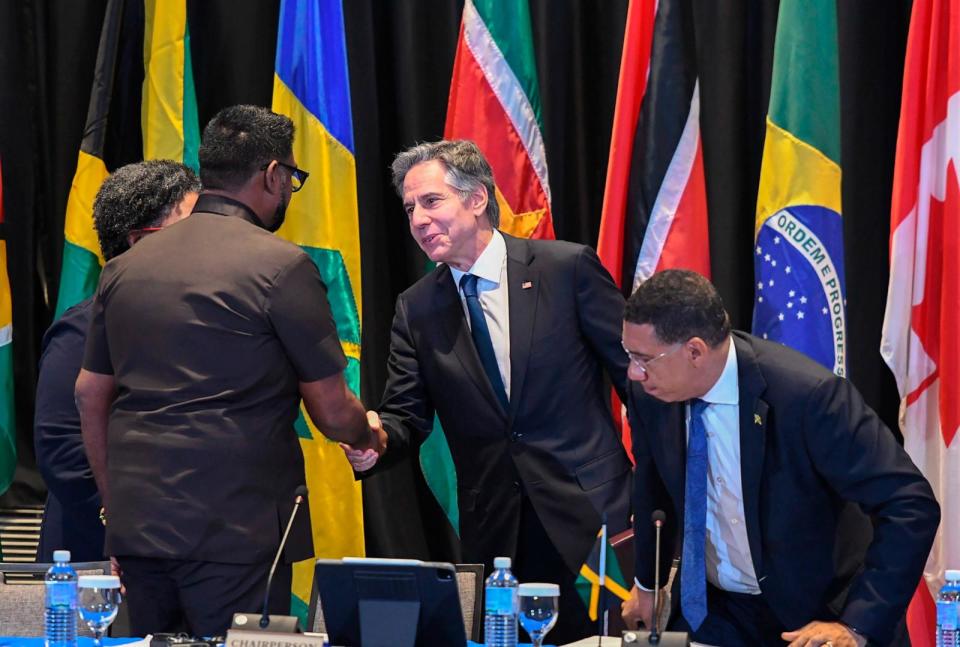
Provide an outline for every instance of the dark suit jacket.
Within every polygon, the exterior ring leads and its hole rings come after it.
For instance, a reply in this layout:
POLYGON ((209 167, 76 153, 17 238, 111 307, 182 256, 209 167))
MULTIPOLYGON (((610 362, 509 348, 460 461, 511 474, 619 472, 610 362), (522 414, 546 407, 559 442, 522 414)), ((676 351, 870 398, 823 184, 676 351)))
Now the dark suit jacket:
POLYGON ((524 240, 506 236, 511 366, 511 397, 508 411, 501 406, 481 366, 449 267, 441 265, 399 296, 393 324, 388 379, 380 411, 390 441, 381 467, 404 455, 404 447, 417 446, 431 430, 435 410, 449 442, 457 474, 463 560, 490 563, 495 555, 515 556, 522 491, 527 493, 539 517, 569 568, 576 573, 589 551, 606 511, 612 534, 628 525, 630 464, 612 422, 605 370, 620 391, 625 383, 626 357, 620 343, 624 300, 592 249, 565 242, 524 240))
MULTIPOLYGON (((837 377, 807 357, 783 346, 737 332, 733 334, 738 363, 742 487, 750 552, 763 597, 788 630, 799 628, 811 620, 839 619, 882 645, 888 642, 919 581, 939 520, 939 509, 929 485, 894 438, 849 381, 837 377), (851 528, 848 502, 854 502, 873 519, 873 539, 865 548, 858 539, 872 530, 865 516, 851 528)), ((682 536, 685 460, 685 413, 683 403, 666 404, 646 395, 638 383, 630 384, 629 405, 636 465, 634 494, 637 576, 648 589, 653 585, 653 537, 649 514, 658 506, 668 512, 665 545, 678 545, 682 536)))
POLYGON ((41 527, 37 559, 42 562, 51 562, 53 550, 70 549, 73 561, 95 561, 104 559, 104 528, 99 518, 100 498, 86 457, 81 435, 79 414, 74 401, 74 386, 82 363, 85 338, 93 299, 87 299, 69 309, 52 325, 43 338, 36 396, 34 439, 38 467, 49 491, 41 527))

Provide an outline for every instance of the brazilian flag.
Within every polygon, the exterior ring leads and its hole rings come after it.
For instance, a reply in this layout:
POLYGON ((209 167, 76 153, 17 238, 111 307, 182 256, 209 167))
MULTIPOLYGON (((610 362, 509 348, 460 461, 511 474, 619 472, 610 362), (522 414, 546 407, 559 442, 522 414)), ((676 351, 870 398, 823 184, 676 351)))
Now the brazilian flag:
POLYGON ((783 0, 780 4, 774 50, 773 73, 757 203, 754 246, 755 282, 754 334, 795 348, 841 376, 845 375, 847 342, 843 231, 841 210, 840 118, 837 24, 837 10, 834 0, 783 0))

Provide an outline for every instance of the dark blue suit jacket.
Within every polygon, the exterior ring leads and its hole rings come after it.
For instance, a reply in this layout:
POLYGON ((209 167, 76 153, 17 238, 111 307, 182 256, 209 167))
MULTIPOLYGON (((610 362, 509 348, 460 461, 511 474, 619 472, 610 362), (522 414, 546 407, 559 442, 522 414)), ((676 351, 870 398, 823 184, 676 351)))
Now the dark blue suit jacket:
POLYGON ((388 378, 380 413, 390 442, 379 468, 405 455, 404 448, 417 445, 432 431, 434 412, 438 413, 456 466, 463 560, 490 564, 497 555, 516 556, 523 491, 571 572, 577 572, 593 545, 604 511, 613 533, 629 527, 630 463, 611 418, 607 374, 620 392, 625 381, 627 359, 620 342, 624 298, 591 249, 568 242, 528 240, 506 236, 511 376, 511 397, 507 410, 500 404, 481 365, 449 267, 441 265, 399 296, 393 323, 388 378))
POLYGON ((49 491, 38 548, 38 561, 49 562, 55 549, 69 549, 73 561, 95 561, 104 559, 104 528, 99 519, 100 499, 83 447, 79 418, 74 399, 74 386, 82 364, 84 347, 93 299, 87 299, 64 312, 60 319, 53 323, 43 337, 37 390, 34 426, 34 441, 38 466, 49 491))
MULTIPOLYGON (((939 522, 939 508, 927 481, 849 381, 839 378, 797 351, 738 332, 733 333, 738 363, 742 489, 750 552, 764 600, 788 630, 798 629, 810 621, 838 619, 880 644, 888 643, 918 583, 939 522), (870 517, 850 515, 850 503, 856 504, 870 517)), ((666 404, 646 395, 639 384, 632 383, 628 399, 636 463, 634 496, 637 576, 645 588, 653 585, 653 534, 649 515, 658 507, 668 512, 665 545, 679 548, 682 535, 686 439, 684 403, 666 404)))

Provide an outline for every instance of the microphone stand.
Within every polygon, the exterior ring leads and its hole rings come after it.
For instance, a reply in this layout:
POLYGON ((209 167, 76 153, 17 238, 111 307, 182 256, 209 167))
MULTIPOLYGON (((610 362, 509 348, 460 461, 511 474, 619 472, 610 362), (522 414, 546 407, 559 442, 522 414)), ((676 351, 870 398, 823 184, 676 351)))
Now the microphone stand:
POLYGON ((689 635, 685 632, 661 632, 659 625, 660 587, 660 563, 661 531, 666 519, 665 513, 661 510, 656 510, 651 516, 651 520, 656 529, 653 609, 651 613, 650 631, 646 632, 630 630, 624 631, 622 635, 622 645, 630 645, 649 644, 664 647, 686 647, 690 645, 689 635))
POLYGON ((655 550, 655 569, 654 592, 654 599, 651 620, 651 631, 648 640, 650 644, 659 644, 660 640, 659 622, 660 568, 661 532, 663 521, 664 513, 658 510, 654 512, 653 519, 656 531, 655 550))
POLYGON ((273 577, 293 523, 299 508, 307 494, 307 490, 305 486, 301 486, 297 488, 293 511, 290 516, 283 535, 277 552, 268 575, 265 591, 261 617, 259 623, 260 629, 265 629, 269 626, 270 622, 268 607, 269 603, 269 595, 273 577))

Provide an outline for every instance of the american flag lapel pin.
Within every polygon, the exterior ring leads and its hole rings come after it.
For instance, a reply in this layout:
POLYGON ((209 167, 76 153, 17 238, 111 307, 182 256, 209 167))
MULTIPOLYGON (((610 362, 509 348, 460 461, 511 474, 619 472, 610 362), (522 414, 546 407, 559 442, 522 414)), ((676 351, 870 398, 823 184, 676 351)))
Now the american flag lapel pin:
POLYGON ((534 286, 533 285, 532 281, 523 281, 521 284, 521 289, 530 289, 534 286))

